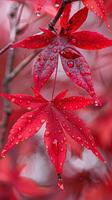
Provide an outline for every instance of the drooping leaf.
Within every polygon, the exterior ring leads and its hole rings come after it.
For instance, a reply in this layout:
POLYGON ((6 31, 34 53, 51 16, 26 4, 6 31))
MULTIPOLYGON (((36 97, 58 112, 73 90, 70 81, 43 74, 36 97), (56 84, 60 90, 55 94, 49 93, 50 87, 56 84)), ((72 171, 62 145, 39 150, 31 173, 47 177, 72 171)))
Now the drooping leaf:
POLYGON ((35 85, 38 90, 38 92, 47 81, 53 72, 54 70, 58 65, 58 51, 55 45, 56 41, 53 41, 51 44, 38 55, 34 64, 33 70, 33 74, 35 85))
POLYGON ((69 59, 63 56, 65 54, 63 53, 64 49, 63 50, 62 52, 60 52, 62 64, 65 71, 68 77, 79 86, 83 88, 95 99, 97 99, 96 96, 92 83, 91 72, 90 73, 90 68, 85 59, 78 51, 77 55, 75 52, 76 52, 73 46, 71 46, 70 48, 69 46, 68 52, 69 50, 69 54, 73 55, 73 50, 74 52, 74 59, 69 59))
POLYGON ((48 151, 50 158, 54 165, 56 169, 57 174, 61 174, 62 172, 63 166, 66 156, 66 144, 65 140, 66 140, 63 129, 62 128, 59 121, 58 120, 55 115, 55 112, 52 108, 51 111, 48 115, 48 120, 46 125, 46 129, 44 137, 46 148, 48 151), (52 124, 51 122, 52 120, 52 124))

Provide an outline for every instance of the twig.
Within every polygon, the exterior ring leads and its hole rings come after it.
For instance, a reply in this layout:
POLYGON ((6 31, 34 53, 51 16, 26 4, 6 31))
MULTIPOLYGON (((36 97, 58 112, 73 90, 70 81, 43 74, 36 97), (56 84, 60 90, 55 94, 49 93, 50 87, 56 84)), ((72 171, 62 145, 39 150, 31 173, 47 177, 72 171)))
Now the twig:
POLYGON ((66 1, 63 0, 61 5, 56 15, 52 21, 50 22, 48 26, 49 26, 49 29, 54 30, 54 27, 57 22, 62 14, 66 5, 66 1))
POLYGON ((24 6, 24 4, 21 4, 20 7, 19 13, 16 20, 16 27, 20 22, 20 21, 22 14, 24 6))
MULTIPOLYGON (((11 10, 9 14, 10 29, 11 30, 10 35, 10 42, 6 45, 0 50, 0 55, 2 54, 10 48, 13 43, 14 41, 15 43, 16 38, 16 34, 18 34, 18 29, 17 27, 20 21, 21 16, 24 6, 24 4, 23 4, 19 6, 20 5, 16 3, 15 2, 11 8, 11 10), (17 15, 17 11, 20 6, 20 8, 18 16, 17 15)), ((20 29, 19 31, 21 31, 20 29)))
POLYGON ((10 48, 12 43, 11 42, 9 43, 1 49, 0 50, 0 56, 2 54, 10 48))
POLYGON ((56 15, 52 21, 50 22, 48 26, 50 30, 51 30, 55 31, 54 27, 62 14, 64 10, 66 5, 73 2, 77 1, 81 1, 79 0, 62 0, 62 3, 56 15))
MULTIPOLYGON (((24 5, 22 3, 22 5, 15 3, 14 3, 10 10, 9 16, 10 28, 11 29, 10 34, 10 43, 4 47, 1 51, 1 54, 7 50, 8 50, 9 48, 8 55, 8 60, 7 60, 5 76, 3 82, 4 92, 9 93, 10 93, 10 90, 9 85, 12 80, 19 74, 21 70, 23 70, 25 66, 31 62, 32 60, 41 50, 35 51, 24 59, 23 61, 14 68, 13 68, 15 53, 15 49, 9 49, 10 47, 12 43, 16 41, 16 38, 17 34, 21 33, 21 32, 23 28, 25 29, 25 27, 23 27, 18 30, 19 25, 23 9, 24 5)), ((0 125, 1 130, 1 134, 0 143, 1 147, 2 147, 5 141, 7 134, 6 129, 9 117, 11 113, 11 108, 10 104, 6 99, 4 102, 4 114, 3 119, 0 125)))
MULTIPOLYGON (((6 49, 8 49, 13 42, 15 42, 17 33, 16 28, 17 30, 17 26, 19 22, 19 20, 17 24, 17 14, 19 6, 19 4, 17 3, 13 3, 13 4, 10 9, 9 15, 7 16, 9 16, 10 28, 10 40, 9 44, 11 44, 7 46, 7 48, 5 46, 4 50, 2 50, 3 52, 7 50, 6 49)), ((9 49, 8 53, 8 57, 7 59, 5 75, 3 83, 4 91, 4 92, 9 93, 10 91, 9 84, 9 80, 5 81, 7 78, 7 74, 12 73, 10 72, 14 69, 12 67, 13 65, 15 53, 15 49, 9 49)), ((0 140, 1 144, 1 148, 3 144, 4 144, 7 132, 6 134, 6 128, 10 114, 11 114, 11 108, 10 104, 6 99, 4 102, 4 113, 3 120, 0 126, 1 127, 1 131, 2 131, 0 140)))
POLYGON ((6 81, 11 81, 12 80, 19 74, 21 70, 23 70, 25 66, 31 62, 40 51, 34 51, 33 53, 28 56, 20 63, 19 63, 13 71, 7 75, 7 76, 4 83, 8 82, 6 81))
MULTIPOLYGON (((20 72, 22 70, 26 67, 25 66, 31 62, 41 50, 37 50, 39 51, 35 51, 24 59, 21 63, 17 65, 15 69, 8 74, 7 75, 4 80, 4 85, 6 85, 7 86, 20 72)), ((10 107, 10 103, 9 105, 7 100, 6 103, 8 104, 5 104, 4 109, 4 114, 5 112, 2 123, 0 126, 1 129, 2 127, 2 133, 4 133, 2 136, 3 136, 1 140, 1 144, 3 144, 5 139, 4 134, 5 134, 6 130, 6 128, 8 120, 9 117, 11 112, 10 107)))

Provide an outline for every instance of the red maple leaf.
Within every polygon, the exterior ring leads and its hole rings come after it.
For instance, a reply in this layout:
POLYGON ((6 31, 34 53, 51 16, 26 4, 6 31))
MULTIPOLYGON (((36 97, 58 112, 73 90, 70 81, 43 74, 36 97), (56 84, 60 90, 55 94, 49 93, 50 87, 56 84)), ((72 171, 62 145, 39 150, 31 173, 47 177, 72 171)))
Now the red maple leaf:
POLYGON ((110 26, 107 21, 107 18, 105 8, 104 0, 82 0, 82 1, 86 7, 92 11, 98 16, 105 21, 108 27, 110 27, 110 26))
MULTIPOLYGON (((112 46, 112 40, 111 40, 96 32, 84 31, 76 32, 77 29, 83 24, 87 17, 88 11, 89 10, 85 7, 77 12, 77 13, 73 15, 71 19, 65 23, 65 22, 62 17, 61 24, 62 28, 59 34, 52 32, 48 30, 42 29, 43 31, 44 32, 39 35, 37 34, 27 38, 27 39, 21 41, 14 44, 12 47, 18 47, 35 49, 47 46, 43 51, 41 51, 37 57, 35 62, 33 71, 34 75, 34 80, 36 84, 36 88, 37 87, 39 91, 41 88, 47 81, 53 72, 56 67, 57 69, 58 63, 58 56, 60 55, 63 68, 68 77, 79 86, 83 88, 95 99, 97 104, 98 99, 95 93, 92 83, 90 68, 88 64, 83 56, 75 47, 91 50, 101 49, 107 47, 112 46)), ((67 14, 65 18, 68 18, 67 14)))
MULTIPOLYGON (((51 15, 52 15, 56 14, 56 10, 53 8, 55 7, 59 8, 57 7, 61 6, 61 5, 63 1, 61 0, 33 0, 29 2, 29 0, 11 0, 13 1, 17 1, 21 3, 27 3, 29 4, 34 8, 39 16, 42 11, 46 12, 46 11, 51 15)), ((105 0, 82 0, 83 4, 90 10, 93 12, 99 17, 104 20, 109 28, 111 26, 108 24, 106 12, 104 1, 105 0)), ((70 6, 71 2, 75 2, 75 0, 72 1, 72 0, 69 2, 69 0, 68 0, 67 5, 69 4, 70 6)))
POLYGON ((5 156, 8 151, 16 144, 25 140, 31 137, 38 132, 42 125, 46 122, 46 128, 44 136, 45 145, 51 160, 55 166, 58 176, 59 180, 58 184, 62 190, 63 186, 61 176, 62 171, 64 162, 66 157, 67 144, 66 139, 67 133, 70 137, 81 145, 92 151, 99 159, 104 160, 101 155, 98 151, 95 143, 93 137, 83 121, 76 116, 73 111, 94 103, 93 99, 79 96, 73 96, 66 98, 64 98, 66 91, 59 93, 53 100, 49 101, 44 98, 34 90, 34 96, 19 94, 7 95, 9 94, 0 94, 9 100, 14 103, 29 110, 29 112, 27 112, 19 118, 12 128, 9 135, 7 143, 2 151, 1 156, 5 156))
MULTIPOLYGON (((82 0, 83 4, 90 10, 96 14, 96 15, 102 19, 103 19, 103 22, 104 20, 109 28, 111 26, 108 24, 106 12, 104 1, 105 0, 82 0)), ((54 4, 55 2, 58 6, 59 5, 62 3, 62 0, 54 0, 54 4)), ((69 0, 68 0, 68 4, 69 2, 69 0)), ((75 0, 74 1, 75 3, 75 0)))

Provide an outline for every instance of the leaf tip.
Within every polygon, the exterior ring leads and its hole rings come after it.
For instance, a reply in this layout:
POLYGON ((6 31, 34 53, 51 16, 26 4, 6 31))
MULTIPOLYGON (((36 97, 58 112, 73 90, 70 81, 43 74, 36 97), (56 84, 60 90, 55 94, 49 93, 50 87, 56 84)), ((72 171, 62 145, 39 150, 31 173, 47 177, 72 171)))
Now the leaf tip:
POLYGON ((58 176, 58 183, 57 184, 60 190, 63 191, 64 191, 64 187, 63 182, 61 175, 61 174, 56 175, 58 176))
POLYGON ((95 106, 98 107, 102 107, 103 105, 103 103, 101 99, 100 98, 96 98, 96 100, 94 102, 95 106))
POLYGON ((3 158, 7 157, 6 156, 6 150, 4 148, 0 154, 0 157, 3 158))

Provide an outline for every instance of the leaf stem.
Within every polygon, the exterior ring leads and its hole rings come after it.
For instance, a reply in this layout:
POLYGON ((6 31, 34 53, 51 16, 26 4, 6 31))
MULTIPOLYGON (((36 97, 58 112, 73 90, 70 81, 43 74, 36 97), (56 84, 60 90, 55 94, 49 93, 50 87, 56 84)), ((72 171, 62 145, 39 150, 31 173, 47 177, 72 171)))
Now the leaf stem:
POLYGON ((52 96, 52 101, 53 99, 56 86, 56 82, 58 70, 58 66, 57 64, 55 75, 53 87, 52 96))
POLYGON ((81 1, 79 0, 62 0, 62 3, 55 17, 54 16, 54 20, 53 18, 52 20, 48 25, 48 26, 50 30, 55 31, 54 27, 61 16, 64 10, 66 5, 73 2, 77 1, 81 1))
POLYGON ((54 27, 62 14, 66 5, 66 1, 63 0, 61 5, 55 17, 54 16, 54 20, 53 18, 52 20, 49 24, 49 26, 48 24, 49 29, 54 30, 54 27))
POLYGON ((5 81, 4 79, 4 83, 8 81, 10 81, 14 79, 21 71, 22 70, 23 70, 26 65, 30 63, 41 50, 39 51, 35 51, 33 52, 23 60, 15 67, 13 71, 12 71, 7 75, 5 81))

